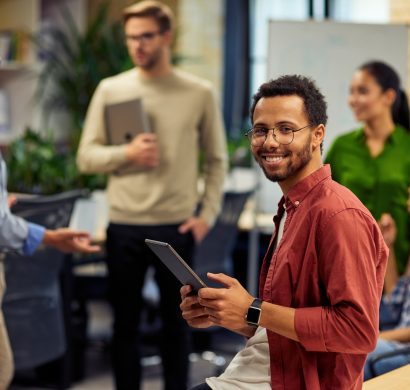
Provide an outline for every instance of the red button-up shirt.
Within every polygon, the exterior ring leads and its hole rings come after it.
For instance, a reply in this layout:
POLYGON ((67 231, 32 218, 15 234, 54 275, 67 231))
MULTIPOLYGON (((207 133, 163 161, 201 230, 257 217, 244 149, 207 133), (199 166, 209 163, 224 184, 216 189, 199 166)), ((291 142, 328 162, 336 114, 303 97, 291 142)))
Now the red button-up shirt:
POLYGON ((276 231, 285 206, 287 214, 282 238, 275 251, 273 248, 277 232, 273 237, 262 266, 260 278, 260 295, 264 301, 284 306, 296 308, 295 327, 299 342, 284 337, 268 330, 272 389, 332 389, 361 389, 363 380, 363 368, 367 353, 374 349, 378 335, 378 313, 388 252, 380 231, 373 217, 352 192, 331 179, 330 167, 326 165, 295 185, 279 205, 278 215, 274 217, 276 231))

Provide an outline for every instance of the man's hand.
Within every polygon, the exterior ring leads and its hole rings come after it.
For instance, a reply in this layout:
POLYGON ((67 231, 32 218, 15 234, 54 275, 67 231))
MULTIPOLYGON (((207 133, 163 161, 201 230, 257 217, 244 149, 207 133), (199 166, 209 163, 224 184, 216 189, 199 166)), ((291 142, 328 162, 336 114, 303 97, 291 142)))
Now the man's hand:
POLYGON ((153 168, 159 166, 159 150, 157 142, 157 138, 155 134, 151 133, 143 133, 138 135, 126 146, 126 156, 128 160, 136 165, 147 168, 153 168))
POLYGON ((189 295, 192 290, 192 287, 188 285, 184 285, 180 290, 182 302, 181 301, 180 307, 183 317, 191 327, 198 328, 206 328, 215 324, 210 320, 205 308, 199 304, 197 295, 189 295))
MULTIPOLYGON (((244 333, 244 329, 249 329, 245 318, 249 307, 254 299, 239 282, 237 279, 228 276, 222 273, 217 274, 209 273, 207 275, 210 280, 221 284, 225 288, 203 288, 198 291, 198 302, 205 310, 213 324, 218 325, 245 335, 249 336, 248 332, 244 333)), ((253 328, 252 335, 254 330, 253 328)))
POLYGON ((63 252, 67 253, 76 252, 91 253, 95 253, 101 250, 100 246, 95 245, 91 245, 90 240, 89 234, 85 232, 82 232, 65 228, 61 228, 54 230, 46 230, 43 239, 43 244, 53 247, 63 252))
POLYGON ((180 306, 183 318, 187 321, 190 326, 197 328, 206 328, 214 325, 221 326, 247 337, 251 337, 255 333, 255 328, 247 325, 245 318, 248 309, 254 299, 240 284, 237 280, 226 275, 207 273, 209 279, 220 283, 224 287, 218 288, 201 288, 195 296, 189 295, 192 289, 192 286, 184 286, 180 289, 181 293, 182 302, 180 306))
POLYGON ((390 214, 384 213, 378 222, 378 224, 382 233, 384 239, 386 243, 389 248, 393 246, 395 242, 397 234, 397 230, 396 225, 394 220, 390 214))
POLYGON ((210 228, 208 224, 202 218, 196 217, 191 217, 181 225, 180 224, 179 229, 178 228, 179 233, 184 234, 190 231, 192 232, 194 239, 196 243, 199 243, 204 239, 210 228))

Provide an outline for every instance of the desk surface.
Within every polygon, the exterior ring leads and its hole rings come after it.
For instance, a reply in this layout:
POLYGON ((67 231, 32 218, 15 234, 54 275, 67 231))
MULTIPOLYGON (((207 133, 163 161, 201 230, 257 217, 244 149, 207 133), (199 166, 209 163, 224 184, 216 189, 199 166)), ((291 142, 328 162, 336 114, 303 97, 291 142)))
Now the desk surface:
POLYGON ((368 381, 364 382, 362 389, 365 390, 399 390, 410 389, 410 364, 407 365, 372 379, 368 381))

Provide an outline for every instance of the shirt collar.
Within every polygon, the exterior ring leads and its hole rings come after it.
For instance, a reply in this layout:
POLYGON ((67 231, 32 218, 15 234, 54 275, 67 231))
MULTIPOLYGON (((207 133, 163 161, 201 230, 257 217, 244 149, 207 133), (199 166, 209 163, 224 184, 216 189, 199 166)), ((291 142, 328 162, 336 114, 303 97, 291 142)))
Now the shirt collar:
POLYGON ((396 126, 392 134, 389 136, 388 141, 393 144, 398 144, 401 140, 401 134, 403 130, 403 129, 400 125, 396 125, 396 126))
POLYGON ((314 172, 310 175, 299 182, 292 187, 288 193, 285 199, 280 202, 284 202, 287 211, 292 207, 298 207, 300 204, 313 188, 317 186, 319 183, 328 178, 331 177, 331 169, 329 164, 327 164, 322 167, 314 172))
MULTIPOLYGON (((391 135, 387 138, 386 142, 393 144, 396 144, 400 142, 401 136, 403 129, 400 125, 396 125, 394 130, 391 135)), ((359 128, 355 133, 354 135, 357 140, 359 140, 364 143, 366 140, 365 134, 364 132, 364 128, 359 128)))

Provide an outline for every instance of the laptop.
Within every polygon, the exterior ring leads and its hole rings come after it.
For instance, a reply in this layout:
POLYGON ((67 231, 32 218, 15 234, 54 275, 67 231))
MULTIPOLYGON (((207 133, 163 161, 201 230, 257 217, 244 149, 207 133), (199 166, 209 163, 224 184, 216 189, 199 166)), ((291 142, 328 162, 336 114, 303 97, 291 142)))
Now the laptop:
MULTIPOLYGON (((140 98, 129 100, 113 104, 106 105, 104 113, 108 144, 113 145, 121 145, 131 142, 136 135, 145 132, 150 132, 151 128, 148 116, 146 112, 143 108, 142 102, 140 98)), ((119 174, 123 174, 141 171, 141 168, 131 164, 126 164, 114 173, 119 174)))

